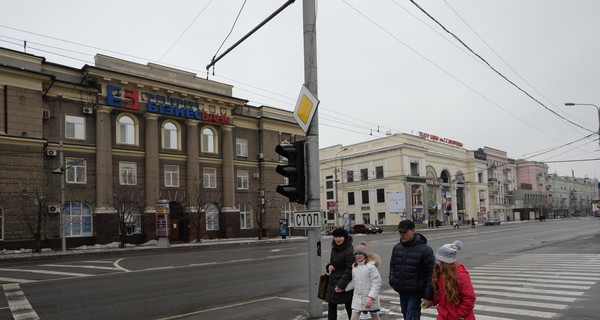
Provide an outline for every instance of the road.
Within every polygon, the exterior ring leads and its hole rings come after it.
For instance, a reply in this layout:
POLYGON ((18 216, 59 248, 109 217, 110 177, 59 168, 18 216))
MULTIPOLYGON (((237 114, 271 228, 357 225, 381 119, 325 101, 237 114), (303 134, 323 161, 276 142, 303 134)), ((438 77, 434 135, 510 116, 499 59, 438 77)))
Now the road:
MULTIPOLYGON (((91 255, 50 257, 32 260, 0 260, 0 283, 5 293, 0 299, 0 319, 64 319, 307 319, 308 302, 307 275, 308 256, 306 240, 231 246, 191 247, 139 252, 122 252, 91 255)), ((478 299, 475 311, 477 318, 485 320, 522 319, 595 319, 600 309, 600 220, 584 219, 564 219, 471 228, 422 230, 433 249, 460 238, 464 246, 458 257, 470 272, 478 299)), ((390 251, 398 239, 398 233, 385 232, 377 235, 355 235, 354 244, 365 241, 371 250, 382 257, 383 262, 379 269, 384 281, 381 291, 382 319, 401 319, 396 293, 387 284, 390 251)), ((323 270, 330 252, 331 237, 323 237, 323 270)), ((422 319, 436 319, 435 309, 425 310, 422 319)), ((347 319, 341 309, 338 319, 347 319)), ((327 309, 323 303, 324 317, 327 309)))

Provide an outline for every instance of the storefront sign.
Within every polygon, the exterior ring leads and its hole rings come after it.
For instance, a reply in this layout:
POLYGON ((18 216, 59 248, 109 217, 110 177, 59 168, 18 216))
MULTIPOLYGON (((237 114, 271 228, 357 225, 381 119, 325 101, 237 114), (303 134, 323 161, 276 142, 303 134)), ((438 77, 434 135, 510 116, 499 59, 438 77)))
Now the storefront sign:
POLYGON ((145 102, 147 106, 147 112, 174 116, 183 118, 216 123, 229 124, 229 116, 205 111, 199 109, 200 103, 196 101, 188 100, 145 92, 141 93, 137 90, 107 84, 107 89, 106 104, 113 107, 134 110, 140 110, 140 102, 145 102))
POLYGON ((419 136, 423 138, 439 142, 445 143, 459 147, 463 147, 463 143, 453 140, 446 138, 441 137, 427 133, 419 132, 419 136))

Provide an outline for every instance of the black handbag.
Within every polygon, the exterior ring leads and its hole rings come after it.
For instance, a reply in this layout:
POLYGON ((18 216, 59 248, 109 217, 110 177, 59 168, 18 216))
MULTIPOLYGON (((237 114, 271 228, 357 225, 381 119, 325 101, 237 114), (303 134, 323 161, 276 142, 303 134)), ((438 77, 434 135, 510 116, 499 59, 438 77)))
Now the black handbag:
POLYGON ((318 298, 324 300, 325 300, 327 290, 329 279, 329 275, 325 274, 323 274, 322 276, 321 274, 319 281, 318 294, 318 298))

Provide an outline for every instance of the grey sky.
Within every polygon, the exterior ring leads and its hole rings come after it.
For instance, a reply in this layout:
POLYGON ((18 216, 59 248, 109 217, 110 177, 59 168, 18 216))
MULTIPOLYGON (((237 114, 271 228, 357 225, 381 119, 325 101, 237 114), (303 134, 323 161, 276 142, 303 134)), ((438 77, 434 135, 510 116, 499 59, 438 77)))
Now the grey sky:
MULTIPOLYGON (((384 136, 386 131, 417 134, 421 131, 462 142, 467 150, 487 146, 507 151, 510 157, 541 161, 599 159, 597 134, 573 144, 536 157, 531 156, 583 138, 599 129, 597 110, 592 106, 563 107, 566 101, 600 105, 600 36, 600 0, 447 0, 415 1, 497 70, 554 112, 587 129, 582 129, 556 116, 492 71, 408 0, 383 1, 328 0, 317 2, 317 21, 320 146, 347 145, 384 136)), ((42 1, 22 0, 6 2, 0 13, 0 46, 23 51, 23 40, 27 40, 27 52, 46 57, 48 61, 78 67, 93 63, 93 54, 101 53, 141 63, 156 62, 194 72, 206 78, 205 68, 229 33, 244 0, 150 1, 105 1, 98 3, 70 0, 42 1)), ((235 85, 234 95, 251 101, 254 106, 264 104, 293 111, 303 78, 302 1, 298 0, 216 64, 215 75, 211 69, 209 79, 235 85)), ((220 54, 283 4, 284 0, 248 0, 245 5, 231 34, 221 49, 220 54)), ((600 160, 549 163, 550 173, 600 178, 600 160)))

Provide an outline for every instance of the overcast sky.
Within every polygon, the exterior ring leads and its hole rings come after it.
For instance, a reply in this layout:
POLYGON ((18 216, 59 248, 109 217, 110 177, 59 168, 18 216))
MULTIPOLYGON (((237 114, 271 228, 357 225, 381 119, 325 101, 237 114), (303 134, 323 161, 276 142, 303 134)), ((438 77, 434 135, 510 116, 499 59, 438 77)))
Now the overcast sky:
MULTIPOLYGON (((564 107, 565 101, 600 105, 600 0, 414 0, 443 26, 436 23, 409 0, 317 0, 317 49, 319 113, 319 139, 321 148, 337 144, 349 145, 384 136, 386 131, 417 134, 421 131, 461 142, 469 151, 486 146, 507 151, 509 157, 548 162, 550 173, 580 177, 600 178, 600 161, 583 161, 600 158, 598 139, 598 110, 593 106, 564 107), (490 67, 441 27, 453 33, 473 51, 487 62, 490 67)), ((6 1, 0 13, 0 46, 22 51, 26 40, 28 53, 46 57, 47 61, 78 67, 93 63, 93 55, 100 53, 144 64, 154 62, 194 72, 203 79, 212 57, 222 53, 282 5, 284 0, 111 1, 92 2, 76 0, 32 1, 6 1)), ((298 0, 218 62, 209 79, 234 85, 234 96, 249 100, 252 105, 264 105, 293 110, 304 79, 302 17, 302 0, 298 0)))

